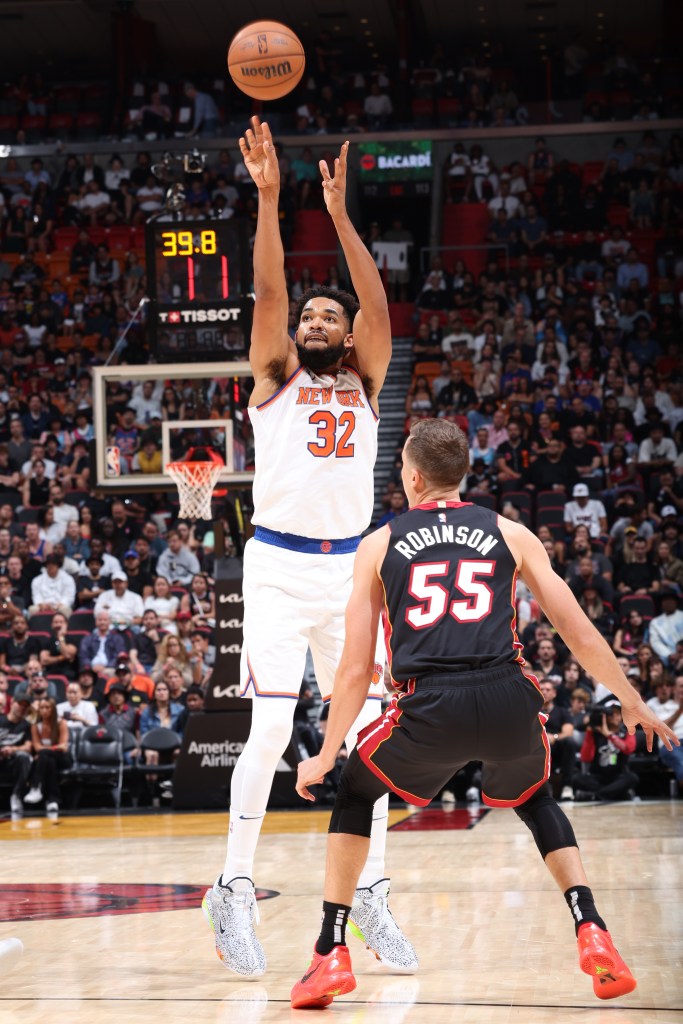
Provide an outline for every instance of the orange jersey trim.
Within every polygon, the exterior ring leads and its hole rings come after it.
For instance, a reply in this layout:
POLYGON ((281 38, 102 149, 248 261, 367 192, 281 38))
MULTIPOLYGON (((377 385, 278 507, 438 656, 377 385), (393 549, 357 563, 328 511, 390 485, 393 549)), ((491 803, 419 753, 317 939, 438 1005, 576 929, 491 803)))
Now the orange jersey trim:
POLYGON ((347 370, 354 374, 358 378, 363 394, 365 397, 368 404, 368 407, 377 422, 380 418, 373 408, 360 374, 356 368, 349 364, 342 364, 341 369, 347 370))
POLYGON ((304 366, 300 366, 269 399, 253 407, 259 410, 264 409, 271 404, 285 392, 291 385, 299 374, 303 372, 304 366))
POLYGON ((280 697, 290 699, 299 699, 299 692, 294 693, 290 693, 275 691, 268 691, 260 689, 251 665, 249 658, 247 656, 247 664, 249 672, 246 684, 244 688, 240 693, 240 697, 245 697, 251 685, 254 691, 254 696, 271 698, 280 697))

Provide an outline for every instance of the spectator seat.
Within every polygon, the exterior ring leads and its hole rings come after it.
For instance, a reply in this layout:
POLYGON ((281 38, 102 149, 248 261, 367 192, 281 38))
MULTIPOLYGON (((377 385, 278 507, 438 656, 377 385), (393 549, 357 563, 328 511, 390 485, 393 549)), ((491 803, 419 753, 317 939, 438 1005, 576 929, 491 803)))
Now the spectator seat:
POLYGON ((70 139, 73 131, 73 114, 64 112, 56 112, 51 114, 48 120, 48 131, 50 135, 62 139, 70 139))
POLYGON ((93 141, 98 139, 102 131, 103 117, 98 111, 83 111, 77 115, 76 122, 76 133, 79 141, 93 141))
POLYGON ((25 134, 27 143, 30 144, 43 142, 45 138, 47 127, 47 117, 40 115, 27 115, 22 118, 22 123, 21 127, 25 134))
POLYGON ((77 608, 72 613, 69 620, 70 631, 76 631, 90 633, 95 627, 95 619, 94 612, 90 609, 77 608))
POLYGON ((119 810, 123 783, 124 764, 123 755, 123 739, 122 734, 102 726, 91 726, 82 730, 79 743, 77 760, 73 774, 79 785, 79 794, 82 787, 87 784, 100 787, 104 785, 111 790, 114 806, 119 810))
POLYGON ((77 241, 78 237, 78 228, 69 226, 65 226, 56 228, 53 235, 55 251, 70 251, 73 246, 77 241))
POLYGON ((538 511, 548 509, 558 509, 562 510, 562 516, 565 505, 569 499, 564 493, 548 490, 536 492, 536 507, 538 511))
POLYGON ((621 597, 619 604, 619 615, 622 620, 626 620, 629 612, 635 609, 640 612, 643 618, 649 621, 656 615, 656 609, 653 599, 648 595, 632 594, 628 594, 621 597))
POLYGON ((481 507, 489 509, 490 511, 497 512, 497 500, 495 495, 490 493, 473 491, 474 492, 468 492, 465 496, 466 499, 481 507))
POLYGON ((532 497, 528 491, 510 490, 501 494, 501 502, 509 501, 518 508, 523 522, 527 527, 531 527, 533 506, 532 497))
POLYGON ((46 674, 45 677, 48 682, 51 682, 55 685, 57 693, 56 700, 58 704, 66 700, 66 688, 70 680, 65 675, 59 674, 46 674))
POLYGON ((34 507, 30 507, 24 506, 16 512, 16 521, 23 524, 30 523, 37 523, 40 509, 34 507))
POLYGON ((0 505, 7 504, 11 505, 14 510, 21 504, 23 497, 20 491, 9 487, 8 489, 0 491, 0 505))
POLYGON ((51 627, 52 613, 37 613, 29 617, 28 626, 30 632, 35 633, 49 632, 51 627))
POLYGON ((2 114, 0 117, 0 144, 13 144, 16 140, 16 136, 19 125, 19 119, 16 115, 8 114, 2 114))

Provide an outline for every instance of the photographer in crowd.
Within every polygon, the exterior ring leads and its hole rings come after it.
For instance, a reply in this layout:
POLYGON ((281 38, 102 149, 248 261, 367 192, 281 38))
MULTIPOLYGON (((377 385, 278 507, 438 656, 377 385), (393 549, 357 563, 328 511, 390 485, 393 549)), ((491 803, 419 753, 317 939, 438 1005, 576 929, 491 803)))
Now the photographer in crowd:
POLYGON ((588 772, 576 772, 572 781, 576 800, 614 800, 633 799, 638 782, 638 776, 628 768, 628 757, 635 751, 636 735, 629 735, 623 722, 621 706, 615 699, 608 699, 604 704, 595 706, 590 712, 589 721, 580 756, 582 764, 588 766, 588 772))

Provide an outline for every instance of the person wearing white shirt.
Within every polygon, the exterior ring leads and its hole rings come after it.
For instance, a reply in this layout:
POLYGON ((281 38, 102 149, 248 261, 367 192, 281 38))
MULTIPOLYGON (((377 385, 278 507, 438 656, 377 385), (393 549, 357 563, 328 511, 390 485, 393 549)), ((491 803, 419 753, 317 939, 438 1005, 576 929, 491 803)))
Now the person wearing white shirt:
MULTIPOLYGON (((654 390, 654 403, 664 419, 670 423, 670 417, 675 407, 671 398, 667 392, 660 390, 654 390)), ((636 407, 634 413, 634 421, 637 426, 641 426, 646 422, 647 416, 646 417, 647 409, 643 400, 643 394, 645 393, 647 385, 642 385, 639 390, 640 395, 636 403, 636 407)))
POLYGON ((572 534, 578 525, 584 525, 588 528, 591 538, 595 539, 607 534, 608 527, 606 510, 602 502, 589 497, 590 493, 587 484, 579 483, 573 487, 572 496, 574 500, 567 502, 564 511, 564 521, 565 529, 572 534))
POLYGON ((519 199, 510 192, 509 177, 506 181, 501 178, 500 185, 500 193, 488 202, 488 209, 493 219, 495 217, 499 209, 504 209, 507 215, 508 219, 514 219, 520 214, 521 206, 519 199))
POLYGON ((75 601, 76 593, 74 579, 60 567, 60 559, 51 554, 46 556, 43 571, 32 580, 31 589, 33 604, 29 610, 29 614, 60 611, 68 617, 71 613, 75 601))
POLYGON ((121 571, 115 571, 111 577, 112 589, 105 591, 99 595, 95 603, 94 610, 95 617, 101 611, 106 611, 110 614, 113 625, 120 628, 124 628, 141 624, 143 612, 143 600, 138 594, 128 590, 128 580, 126 574, 121 571))
POLYGON ((103 543, 99 538, 92 538, 90 542, 91 555, 97 555, 102 561, 101 575, 110 579, 115 572, 123 572, 122 566, 119 560, 114 556, 105 551, 103 543))
POLYGON ((79 681, 70 681, 66 688, 66 700, 57 705, 58 716, 66 720, 70 732, 78 731, 90 726, 97 725, 99 721, 97 709, 92 702, 83 699, 81 687, 79 681))
POLYGON ((661 424, 653 423, 650 429, 650 436, 640 443, 638 455, 638 463, 654 471, 661 469, 664 465, 674 463, 678 454, 675 442, 670 438, 664 437, 664 431, 661 424))
POLYGON ((680 599, 676 591, 671 589, 662 589, 659 594, 661 613, 650 621, 648 642, 657 655, 668 665, 671 656, 675 653, 677 644, 683 640, 683 613, 678 606, 680 599))
POLYGON ((57 467, 54 461, 44 457, 40 452, 44 452, 43 445, 35 445, 33 451, 32 458, 23 463, 21 470, 22 477, 27 478, 31 472, 34 460, 39 460, 43 462, 45 467, 45 478, 52 481, 55 477, 57 467))
POLYGON ((160 555, 157 564, 157 574, 164 577, 172 584, 187 586, 192 582, 192 578, 200 571, 199 561, 191 551, 183 545, 179 534, 174 530, 170 530, 167 535, 168 548, 160 555))
POLYGON ((134 393, 128 403, 129 407, 133 409, 135 414, 136 423, 141 426, 146 426, 154 419, 161 419, 162 417, 160 397, 155 396, 154 391, 154 381, 145 381, 139 393, 134 393))
POLYGON ((664 686, 661 691, 658 686, 656 697, 651 699, 647 703, 657 716, 671 728, 682 743, 680 747, 673 747, 672 751, 668 751, 663 744, 659 743, 659 759, 668 768, 674 772, 678 783, 679 793, 683 794, 683 673, 679 671, 675 676, 673 696, 668 698, 668 687, 664 686))
POLYGON ((64 495, 63 488, 58 484, 53 484, 50 489, 51 500, 53 511, 53 522, 63 527, 62 538, 65 534, 68 523, 73 521, 78 523, 79 517, 78 511, 75 506, 67 504, 64 500, 64 495))
POLYGON ((372 83, 369 95, 365 97, 363 106, 365 115, 369 126, 377 128, 385 125, 393 112, 393 108, 391 100, 387 94, 380 91, 380 86, 376 83, 372 83))

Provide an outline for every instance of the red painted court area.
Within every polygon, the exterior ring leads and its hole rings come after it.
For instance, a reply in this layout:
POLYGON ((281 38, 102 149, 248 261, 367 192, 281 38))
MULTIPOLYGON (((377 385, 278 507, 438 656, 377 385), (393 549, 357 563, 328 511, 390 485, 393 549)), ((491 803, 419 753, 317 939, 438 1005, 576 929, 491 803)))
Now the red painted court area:
MULTIPOLYGON (((207 885, 170 884, 67 884, 55 883, 43 885, 17 883, 0 887, 0 921, 21 921, 95 917, 156 912, 199 908, 207 885)), ((280 894, 272 890, 256 889, 257 900, 272 898, 280 894)))
POLYGON ((392 826, 390 831, 439 831, 472 829, 488 812, 488 808, 477 805, 466 808, 428 808, 411 815, 402 821, 392 826))

